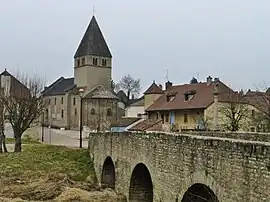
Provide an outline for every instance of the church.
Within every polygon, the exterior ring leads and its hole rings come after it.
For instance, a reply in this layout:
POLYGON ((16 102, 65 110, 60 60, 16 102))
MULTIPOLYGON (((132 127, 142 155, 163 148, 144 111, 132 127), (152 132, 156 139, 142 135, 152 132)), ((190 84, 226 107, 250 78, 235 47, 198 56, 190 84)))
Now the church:
POLYGON ((110 51, 99 26, 95 17, 93 16, 80 43, 74 56, 74 78, 67 78, 61 77, 43 90, 42 95, 43 99, 46 104, 46 108, 42 119, 43 125, 57 128, 74 129, 78 129, 80 125, 82 115, 82 125, 87 127, 91 130, 108 130, 111 124, 116 123, 118 119, 122 116, 123 111, 119 106, 119 99, 112 88, 112 55, 110 51))

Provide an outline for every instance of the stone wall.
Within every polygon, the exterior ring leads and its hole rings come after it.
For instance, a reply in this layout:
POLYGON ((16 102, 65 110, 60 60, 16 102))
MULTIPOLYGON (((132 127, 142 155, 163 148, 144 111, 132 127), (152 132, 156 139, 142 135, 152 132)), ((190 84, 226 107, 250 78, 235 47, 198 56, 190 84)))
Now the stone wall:
POLYGON ((189 134, 202 136, 215 137, 227 138, 234 139, 247 140, 251 141, 255 141, 270 142, 270 133, 255 133, 250 132, 244 133, 233 132, 235 133, 229 132, 193 132, 189 134))
MULTIPOLYGON (((124 194, 129 198, 129 190, 133 169, 140 163, 144 164, 150 173, 153 185, 153 202, 161 202, 181 201, 187 189, 196 183, 204 184, 213 191, 220 202, 243 202, 270 201, 270 143, 254 142, 252 143, 240 140, 228 140, 220 138, 209 138, 205 136, 197 136, 181 134, 176 135, 148 133, 141 134, 133 133, 122 133, 114 134, 108 133, 106 134, 90 134, 89 147, 91 156, 94 160, 97 177, 101 181, 104 160, 110 156, 115 166, 115 189, 124 194)), ((140 200, 143 201, 152 201, 152 200, 140 200)))

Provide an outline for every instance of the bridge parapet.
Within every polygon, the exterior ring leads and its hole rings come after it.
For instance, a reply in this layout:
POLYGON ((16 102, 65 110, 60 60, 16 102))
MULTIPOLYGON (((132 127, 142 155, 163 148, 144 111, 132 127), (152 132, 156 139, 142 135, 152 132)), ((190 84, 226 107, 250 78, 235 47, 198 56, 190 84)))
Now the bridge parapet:
MULTIPOLYGON (((215 195, 218 200, 223 202, 230 201, 240 202, 245 201, 249 202, 264 201, 270 201, 270 142, 264 142, 236 139, 229 138, 234 136, 234 134, 225 138, 221 137, 190 134, 148 133, 107 133, 105 134, 90 134, 89 145, 89 149, 94 160, 96 172, 99 180, 101 181, 102 175, 104 168, 104 161, 109 156, 112 160, 115 167, 115 189, 124 194, 132 201, 135 201, 131 196, 135 194, 131 190, 147 190, 147 195, 148 199, 142 199, 136 201, 181 201, 191 200, 186 198, 186 191, 195 184, 197 189, 203 184, 216 194, 215 195), (152 183, 152 189, 149 183, 143 187, 138 187, 134 189, 133 175, 138 164, 144 164, 150 174, 152 183), (153 199, 151 199, 150 188, 153 193, 153 199)), ((216 202, 213 198, 207 201, 216 202)), ((143 197, 143 194, 135 193, 139 195, 143 197)))
POLYGON ((203 131, 199 131, 197 132, 193 132, 185 133, 185 134, 202 136, 213 137, 217 137, 235 139, 246 140, 253 141, 270 142, 270 133, 264 133, 246 132, 247 133, 239 132, 221 132, 203 131))

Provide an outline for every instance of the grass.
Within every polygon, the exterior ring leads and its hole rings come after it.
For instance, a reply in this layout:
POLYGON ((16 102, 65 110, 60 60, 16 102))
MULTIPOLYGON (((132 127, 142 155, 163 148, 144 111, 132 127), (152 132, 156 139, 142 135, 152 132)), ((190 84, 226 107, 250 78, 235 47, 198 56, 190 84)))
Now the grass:
MULTIPOLYGON (((33 140, 29 139, 22 139, 22 144, 40 144, 40 142, 38 141, 33 140)), ((15 142, 15 138, 6 138, 6 144, 14 144, 15 142)))
POLYGON ((95 176, 93 164, 89 156, 89 152, 85 149, 73 149, 62 146, 58 146, 39 144, 27 144, 21 153, 14 153, 0 154, 0 196, 11 198, 18 197, 27 200, 50 200, 58 196, 66 186, 73 187, 78 187, 86 189, 91 189, 89 188, 95 184, 88 185, 85 181, 88 176, 91 176, 95 180, 95 176))

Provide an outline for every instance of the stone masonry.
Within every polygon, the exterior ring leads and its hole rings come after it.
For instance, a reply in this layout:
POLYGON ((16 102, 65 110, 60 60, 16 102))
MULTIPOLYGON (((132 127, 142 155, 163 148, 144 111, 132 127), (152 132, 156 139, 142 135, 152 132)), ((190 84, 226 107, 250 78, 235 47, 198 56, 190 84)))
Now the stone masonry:
MULTIPOLYGON (((107 133, 105 134, 90 134, 89 146, 90 154, 94 161, 96 172, 99 182, 106 181, 105 177, 111 177, 109 181, 116 180, 112 186, 115 187, 116 191, 126 195, 129 201, 147 201, 163 202, 186 201, 183 197, 188 189, 193 185, 203 185, 213 192, 216 198, 208 199, 208 201, 235 202, 253 202, 270 201, 270 140, 267 142, 250 141, 217 137, 209 137, 205 135, 184 134, 132 133, 107 133), (135 177, 138 176, 137 181, 144 179, 149 182, 139 183, 137 189, 132 188, 136 182, 135 177), (107 157, 112 161, 111 165, 107 168, 104 162, 107 157), (139 165, 144 165, 145 169, 141 168, 140 173, 135 176, 136 167, 144 167, 139 165), (150 175, 149 179, 145 170, 149 171, 150 175), (111 172, 113 167, 115 172, 111 172), (133 198, 138 196, 137 200, 133 198)), ((197 187, 194 193, 207 197, 204 192, 197 187)))

